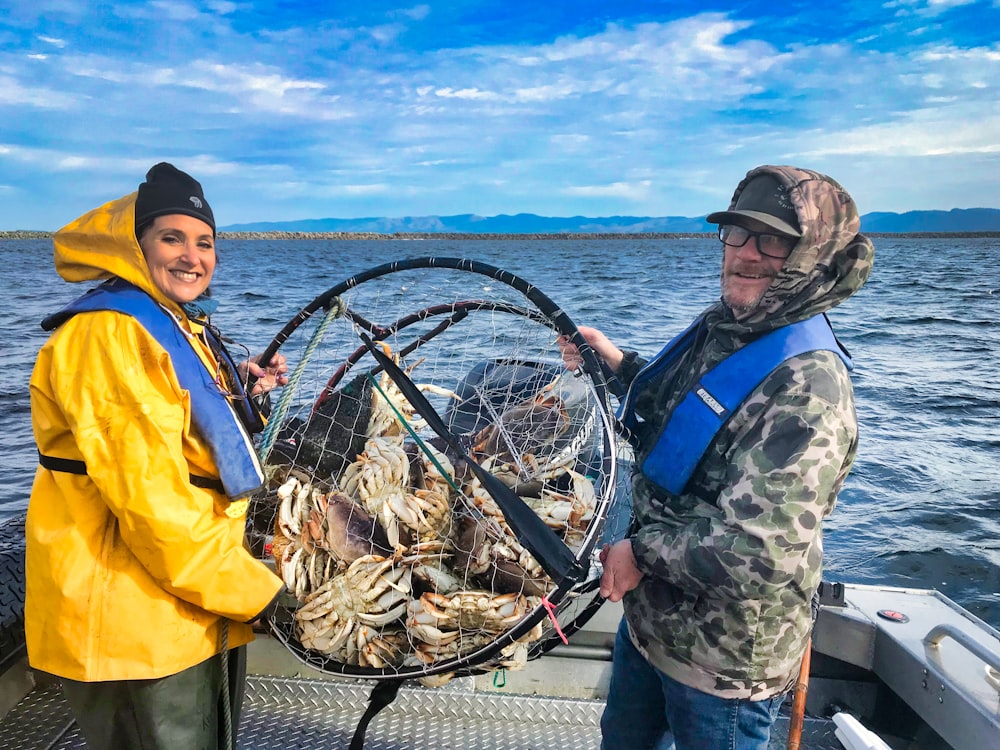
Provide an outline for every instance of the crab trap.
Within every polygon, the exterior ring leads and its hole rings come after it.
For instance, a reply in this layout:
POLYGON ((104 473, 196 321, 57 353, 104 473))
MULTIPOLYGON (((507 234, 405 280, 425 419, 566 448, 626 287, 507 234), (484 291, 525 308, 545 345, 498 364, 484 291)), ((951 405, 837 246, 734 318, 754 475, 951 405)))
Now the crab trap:
POLYGON ((284 327, 261 356, 264 362, 280 349, 291 366, 290 382, 280 393, 259 446, 267 478, 266 489, 251 500, 248 522, 250 548, 283 578, 288 591, 270 625, 272 632, 299 660, 318 671, 380 680, 416 679, 427 685, 444 684, 451 676, 519 666, 550 649, 585 622, 599 605, 597 552, 604 541, 623 535, 628 512, 613 530, 608 519, 621 485, 616 475, 616 440, 608 386, 597 358, 566 314, 536 288, 506 271, 464 259, 420 258, 382 265, 343 281, 313 300, 284 327), (560 357, 559 337, 577 344, 584 363, 570 372, 560 357))

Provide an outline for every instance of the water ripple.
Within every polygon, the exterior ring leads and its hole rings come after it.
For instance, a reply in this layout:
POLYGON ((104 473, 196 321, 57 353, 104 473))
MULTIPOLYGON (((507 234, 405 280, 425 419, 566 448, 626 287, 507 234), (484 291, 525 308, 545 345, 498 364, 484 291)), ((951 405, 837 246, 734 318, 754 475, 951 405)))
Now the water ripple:
MULTIPOLYGON (((1000 296, 992 270, 1000 250, 998 239, 878 239, 873 277, 858 295, 830 313, 835 329, 854 357, 860 440, 858 459, 825 530, 827 576, 835 580, 936 588, 994 626, 1000 627, 1000 422, 1000 383, 995 376, 1000 356, 1000 296)), ((622 344, 651 355, 718 296, 718 246, 711 240, 622 240, 452 241, 219 241, 220 263, 213 290, 221 305, 215 322, 254 351, 260 351, 291 317, 322 291, 358 272, 392 260, 429 255, 470 258, 516 272, 557 302, 577 324, 595 325, 622 344)), ((49 241, 0 241, 0 261, 5 269, 9 293, 0 298, 0 330, 7 345, 0 366, 0 406, 8 421, 0 439, 8 478, 0 492, 0 519, 24 510, 36 462, 28 409, 27 384, 35 354, 46 338, 37 322, 82 291, 56 278, 49 241)), ((470 293, 483 285, 470 282, 470 293)))

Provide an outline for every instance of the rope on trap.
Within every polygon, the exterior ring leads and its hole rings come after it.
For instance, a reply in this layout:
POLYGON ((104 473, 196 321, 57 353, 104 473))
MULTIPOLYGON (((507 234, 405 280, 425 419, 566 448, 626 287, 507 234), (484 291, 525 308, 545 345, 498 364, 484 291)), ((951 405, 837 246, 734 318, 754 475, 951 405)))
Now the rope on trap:
POLYGON ((300 359, 282 392, 281 396, 263 431, 259 447, 259 453, 262 462, 266 462, 275 442, 279 431, 291 407, 292 398, 297 391, 297 387, 308 365, 310 359, 322 340, 328 327, 334 320, 342 315, 346 309, 340 297, 336 297, 331 300, 324 317, 314 332, 300 359))

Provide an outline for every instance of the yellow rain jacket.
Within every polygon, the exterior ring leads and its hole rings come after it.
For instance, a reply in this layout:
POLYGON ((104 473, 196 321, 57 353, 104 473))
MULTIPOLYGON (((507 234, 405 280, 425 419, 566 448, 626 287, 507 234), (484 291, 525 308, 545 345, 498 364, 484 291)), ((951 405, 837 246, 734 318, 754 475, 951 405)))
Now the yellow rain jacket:
MULTIPOLYGON (((247 622, 259 615, 281 590, 281 580, 244 548, 245 501, 230 503, 224 493, 191 485, 189 476, 219 477, 211 453, 193 427, 189 393, 182 389, 167 352, 131 315, 100 310, 74 316, 57 328, 40 351, 30 382, 33 431, 41 454, 86 463, 87 475, 37 469, 27 514, 25 630, 29 662, 34 668, 79 681, 147 679, 171 675, 203 661, 221 651, 221 624, 229 618, 228 646, 232 648, 254 639, 247 622)), ((67 282, 94 281, 117 276, 139 287, 173 312, 193 335, 201 330, 154 286, 134 233, 135 193, 91 211, 57 232, 54 240, 56 269, 67 282)), ((214 357, 199 337, 190 339, 201 359, 213 367, 214 357)))

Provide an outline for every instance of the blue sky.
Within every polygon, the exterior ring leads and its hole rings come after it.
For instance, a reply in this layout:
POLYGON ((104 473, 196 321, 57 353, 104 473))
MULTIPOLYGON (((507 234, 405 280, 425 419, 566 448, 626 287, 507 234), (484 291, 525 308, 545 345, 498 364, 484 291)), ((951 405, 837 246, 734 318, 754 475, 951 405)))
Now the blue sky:
POLYGON ((0 229, 54 230, 89 209, 133 190, 151 164, 166 159, 201 179, 220 225, 310 218, 533 213, 550 216, 699 216, 726 206, 739 177, 761 163, 794 164, 825 171, 851 191, 863 212, 1000 206, 1000 0, 657 2, 635 0, 392 2, 236 2, 35 0, 0 4, 0 229))

